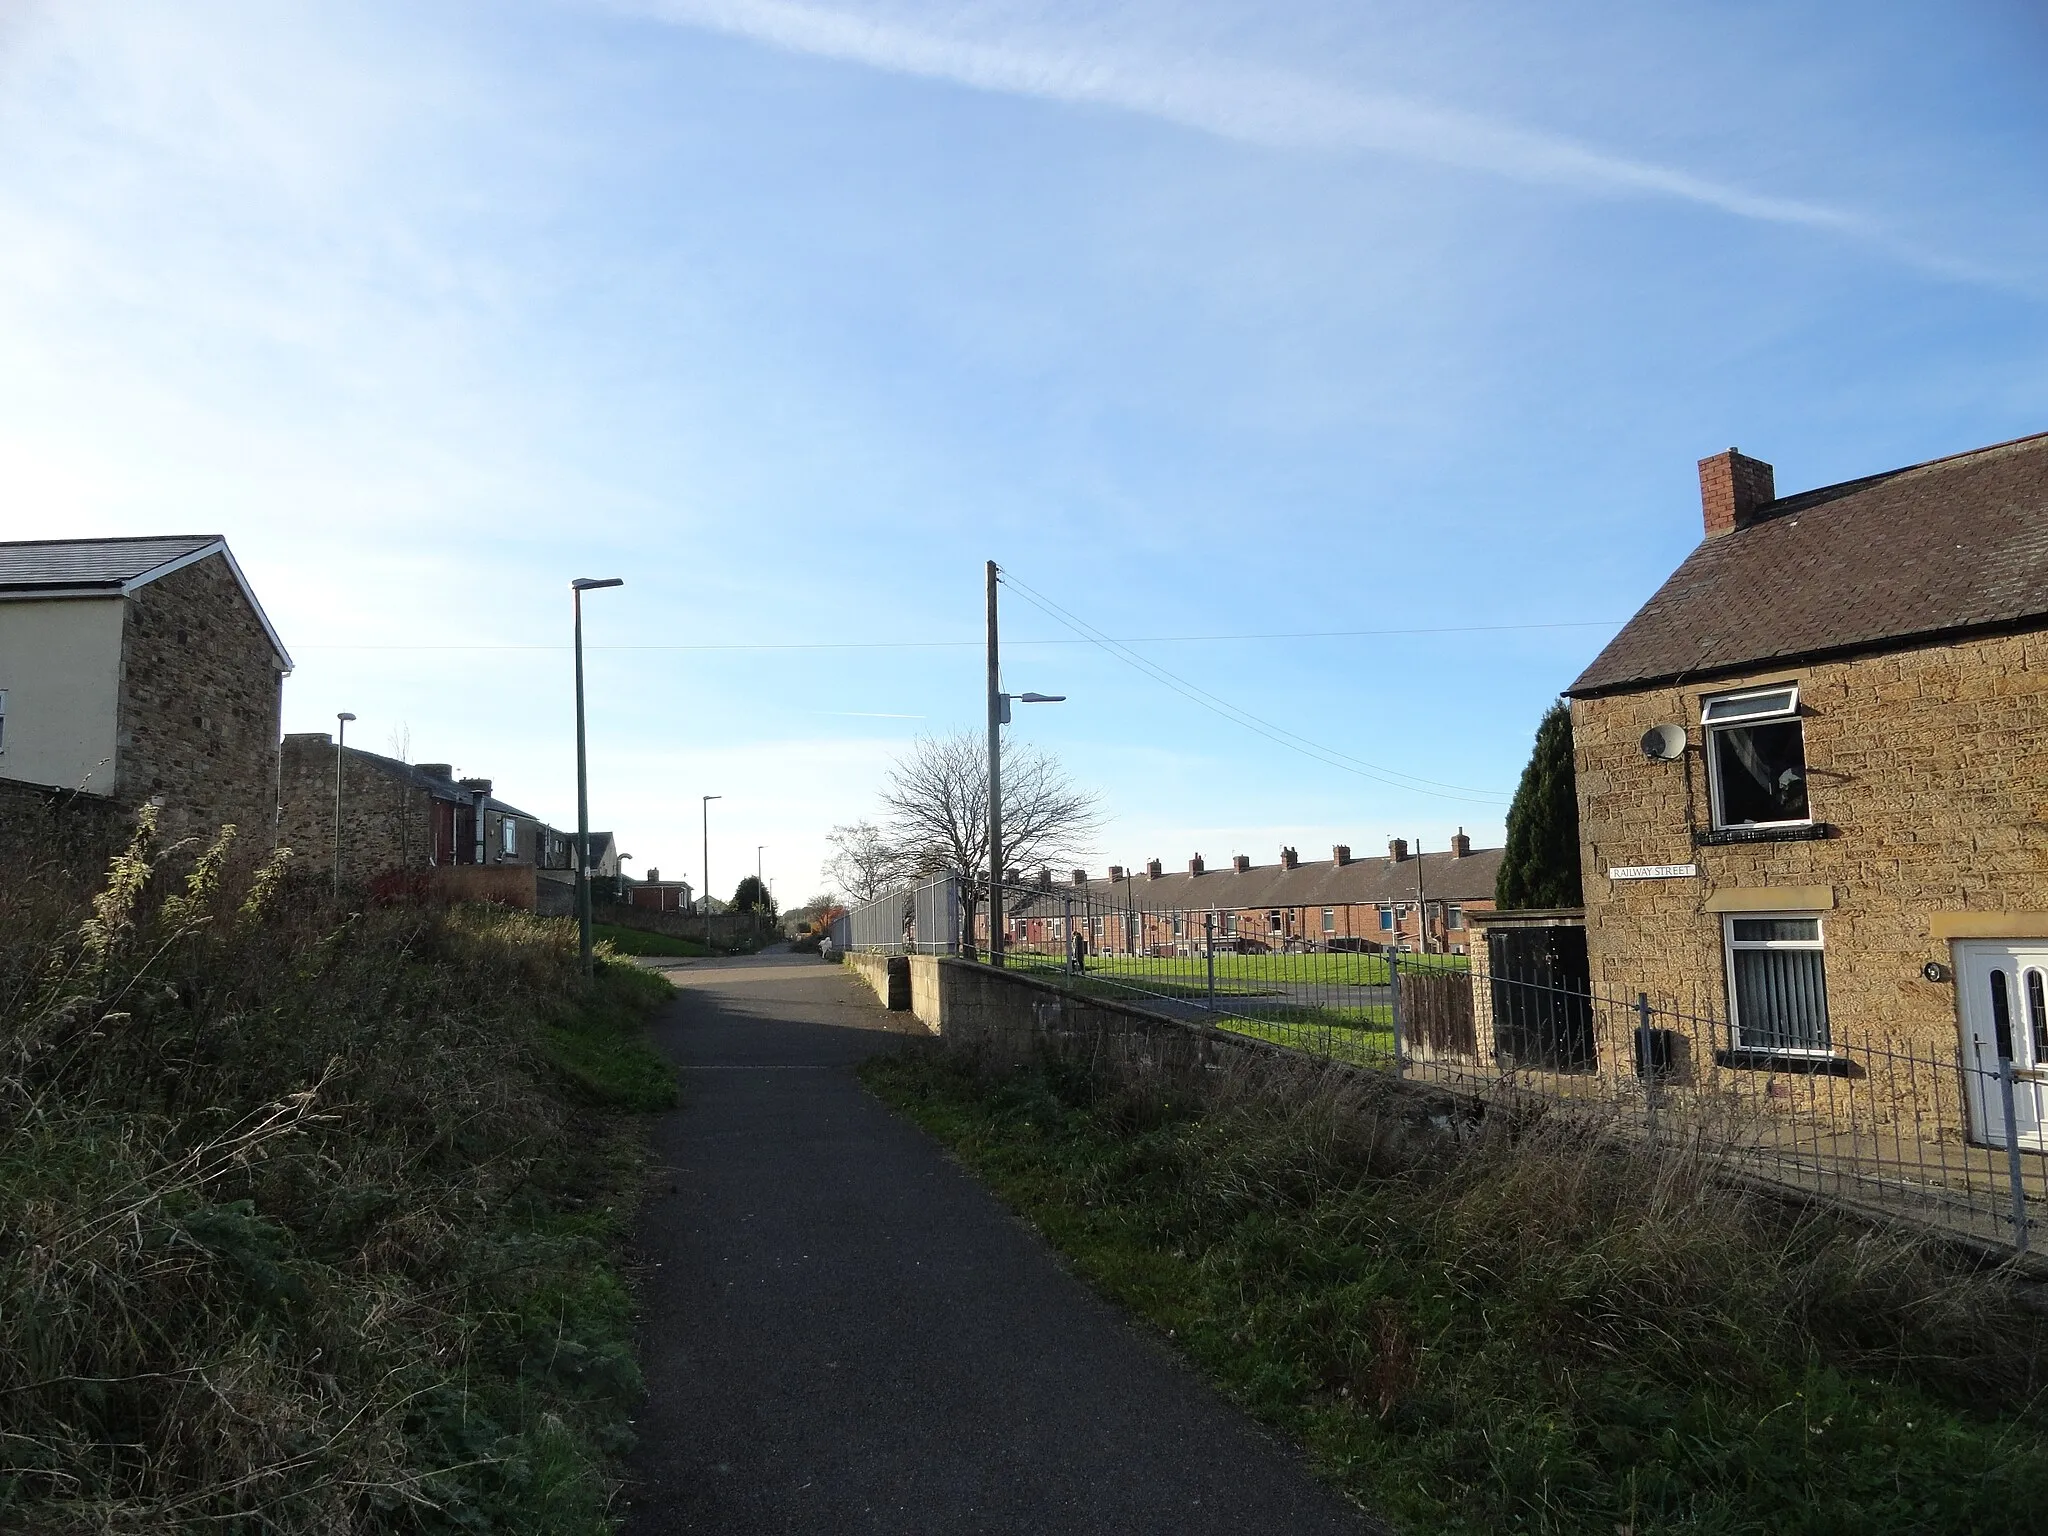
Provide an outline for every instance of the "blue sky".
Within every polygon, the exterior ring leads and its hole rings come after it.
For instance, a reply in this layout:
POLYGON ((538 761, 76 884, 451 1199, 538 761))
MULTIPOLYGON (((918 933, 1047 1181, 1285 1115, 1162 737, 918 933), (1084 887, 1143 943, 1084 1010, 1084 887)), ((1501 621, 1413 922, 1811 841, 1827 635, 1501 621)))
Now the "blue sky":
POLYGON ((491 776, 515 803, 571 823, 567 579, 625 575, 590 604, 594 816, 646 865, 697 872, 699 794, 715 792, 711 875, 721 894, 762 856, 786 900, 815 890, 825 828, 866 813, 884 766, 918 732, 979 724, 981 563, 988 558, 1107 634, 1148 638, 1136 649, 1195 685, 1358 762, 1462 789, 1441 795, 1320 763, 1227 722, 1094 646, 1011 600, 1008 683, 1072 696, 1017 723, 1106 800, 1100 863, 1376 847, 1388 836, 1496 838, 1538 714, 1699 536, 1695 459, 1737 443, 1796 490, 2048 428, 2048 31, 2032 5, 1001 4, 649 0, 321 5, 0 0, 0 537, 225 532, 299 663, 285 695, 288 730, 358 713, 354 739, 491 776))

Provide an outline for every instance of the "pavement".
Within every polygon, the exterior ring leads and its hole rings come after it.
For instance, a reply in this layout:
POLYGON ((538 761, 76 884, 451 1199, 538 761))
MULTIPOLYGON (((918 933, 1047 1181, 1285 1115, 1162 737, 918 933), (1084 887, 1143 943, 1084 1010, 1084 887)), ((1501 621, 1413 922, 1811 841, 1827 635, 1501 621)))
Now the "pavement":
POLYGON ((915 1022, 884 1011, 853 974, 809 956, 781 954, 728 961, 655 962, 681 989, 655 1026, 659 1044, 679 1065, 683 1102, 653 1132, 658 1176, 641 1214, 642 1356, 650 1395, 638 1418, 627 1529, 631 1536, 677 1533, 1030 1533, 1035 1536, 1291 1533, 1352 1536, 1385 1530, 1312 1478, 1298 1454, 1268 1437, 1154 1340, 1065 1271, 1049 1249, 915 1127, 864 1091, 853 1069, 915 1022))

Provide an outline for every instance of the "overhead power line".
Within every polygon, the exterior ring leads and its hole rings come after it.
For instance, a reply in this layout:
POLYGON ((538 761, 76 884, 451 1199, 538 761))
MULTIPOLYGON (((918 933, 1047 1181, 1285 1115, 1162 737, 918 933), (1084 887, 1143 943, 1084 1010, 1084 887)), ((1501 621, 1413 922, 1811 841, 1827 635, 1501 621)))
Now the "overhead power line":
MULTIPOLYGON (((1108 638, 1110 644, 1213 643, 1524 632, 1586 628, 1619 628, 1620 620, 1587 620, 1516 624, 1222 634, 1162 635, 1108 638)), ((585 651, 664 652, 758 652, 905 649, 981 649, 986 642, 980 638, 961 640, 912 640, 670 644, 586 644, 585 651)), ((332 643, 294 644, 294 651, 487 651, 526 652, 568 651, 568 645, 487 642, 432 643, 332 643)), ((1006 639, 1004 647, 1098 645, 1105 642, 1091 638, 1056 638, 1006 639)))
POLYGON ((1412 775, 1341 752, 1242 709, 1129 649, 1129 643, 1114 639, 1036 591, 1005 570, 999 576, 1003 584, 1037 608, 1109 654, 1207 710, 1284 747, 1329 766, 1392 787, 1475 804, 1503 805, 1509 797, 1492 791, 1449 784, 1412 775))

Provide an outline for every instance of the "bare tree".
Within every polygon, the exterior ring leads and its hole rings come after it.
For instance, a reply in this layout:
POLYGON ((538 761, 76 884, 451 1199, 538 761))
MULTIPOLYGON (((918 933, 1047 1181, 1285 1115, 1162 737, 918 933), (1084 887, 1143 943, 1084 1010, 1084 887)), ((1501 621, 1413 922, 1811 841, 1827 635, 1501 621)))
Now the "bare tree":
MULTIPOLYGON (((883 836, 923 873, 950 869, 962 875, 964 933, 970 936, 989 862, 988 823, 988 763, 984 738, 970 731, 939 738, 923 737, 892 768, 879 799, 887 819, 883 836)), ((1003 871, 1068 861, 1085 856, 1102 820, 1098 797, 1074 786, 1052 755, 1004 737, 1001 757, 1003 845, 999 862, 1003 871)))
POLYGON ((863 820, 853 824, 833 826, 826 839, 834 851, 823 868, 827 879, 844 891, 850 901, 861 903, 873 900, 898 887, 915 872, 915 859, 871 821, 863 820))

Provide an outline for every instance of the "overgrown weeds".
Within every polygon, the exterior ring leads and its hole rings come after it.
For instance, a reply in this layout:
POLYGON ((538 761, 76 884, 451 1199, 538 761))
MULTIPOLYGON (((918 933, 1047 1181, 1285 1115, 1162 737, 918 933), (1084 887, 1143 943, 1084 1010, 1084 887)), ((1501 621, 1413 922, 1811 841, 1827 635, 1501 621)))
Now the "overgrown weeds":
POLYGON ((582 981, 571 925, 498 910, 348 909, 278 856, 238 861, 231 828, 209 847, 158 848, 149 823, 94 887, 63 857, 18 860, 0 883, 0 1528, 46 1532, 608 1530, 606 1458, 617 1449, 638 1379, 628 1344, 629 1301, 612 1265, 637 1152, 620 1112, 667 1103, 673 1088, 640 1032, 667 984, 620 964, 582 981))
POLYGON ((2048 1325, 2007 1276, 1978 1270, 1913 1237, 1731 1188, 1683 1148, 1651 1154, 1574 1119, 1506 1114, 1468 1121, 1369 1075, 1241 1055, 1227 1070, 1177 1071, 1142 1053, 1001 1069, 937 1046, 874 1063, 869 1081, 953 1145, 1107 1293, 1148 1317, 1257 1415, 1298 1435, 1328 1473, 1372 1506, 1428 1531, 1689 1532, 2033 1532, 2048 1504, 2048 1435, 2039 1397, 2048 1379, 2048 1325))

